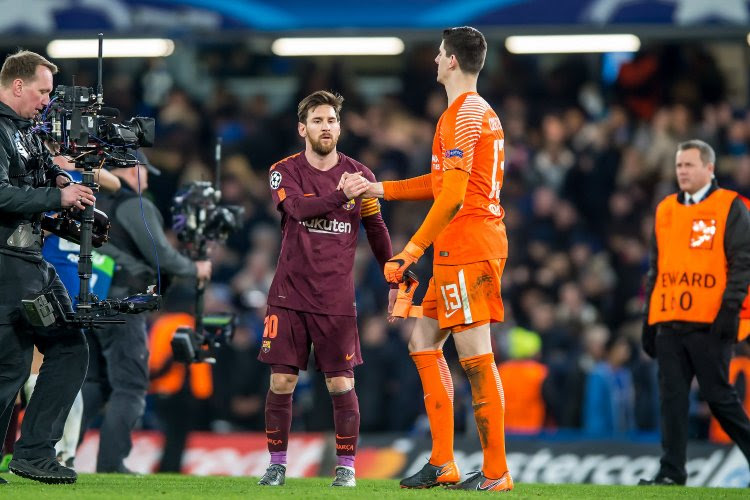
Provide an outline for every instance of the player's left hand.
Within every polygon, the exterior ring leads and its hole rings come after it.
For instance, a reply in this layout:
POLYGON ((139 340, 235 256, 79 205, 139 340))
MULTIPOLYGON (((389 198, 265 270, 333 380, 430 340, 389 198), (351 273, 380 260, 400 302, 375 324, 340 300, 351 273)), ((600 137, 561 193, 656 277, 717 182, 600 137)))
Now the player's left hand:
POLYGON ((342 190, 347 179, 352 176, 361 176, 361 172, 352 172, 354 173, 347 172, 343 172, 343 173, 337 186, 337 190, 342 190))
POLYGON ((410 241, 407 244, 404 250, 387 261, 384 267, 384 275, 386 280, 390 283, 400 283, 403 279, 404 274, 408 268, 419 260, 425 251, 410 241))
POLYGON ((353 199, 361 196, 366 191, 369 186, 369 181, 360 175, 351 175, 343 182, 342 190, 349 199, 353 199))
POLYGON ((711 326, 711 334, 718 336, 721 340, 736 342, 737 334, 739 326, 739 308, 728 305, 722 305, 719 310, 715 319, 711 326))

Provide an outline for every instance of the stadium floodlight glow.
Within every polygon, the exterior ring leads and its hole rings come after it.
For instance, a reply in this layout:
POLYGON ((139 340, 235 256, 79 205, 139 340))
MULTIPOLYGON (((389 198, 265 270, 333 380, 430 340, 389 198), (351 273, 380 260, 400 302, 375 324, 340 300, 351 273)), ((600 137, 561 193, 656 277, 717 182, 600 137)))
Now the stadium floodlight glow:
MULTIPOLYGON (((142 39, 103 39, 103 57, 108 58, 143 57, 166 57, 172 54, 174 50, 174 43, 171 39, 147 38, 142 39)), ((51 59, 74 58, 96 58, 98 54, 98 39, 60 39, 51 41, 47 46, 47 52, 51 59)))
POLYGON ((271 48, 273 53, 279 56, 319 56, 342 55, 400 55, 404 50, 404 43, 399 37, 316 37, 314 38, 279 38, 273 42, 271 48))
POLYGON ((636 52, 640 47, 640 39, 632 34, 603 34, 599 35, 551 35, 529 36, 509 36, 504 43, 508 51, 515 54, 573 53, 625 52, 636 52))

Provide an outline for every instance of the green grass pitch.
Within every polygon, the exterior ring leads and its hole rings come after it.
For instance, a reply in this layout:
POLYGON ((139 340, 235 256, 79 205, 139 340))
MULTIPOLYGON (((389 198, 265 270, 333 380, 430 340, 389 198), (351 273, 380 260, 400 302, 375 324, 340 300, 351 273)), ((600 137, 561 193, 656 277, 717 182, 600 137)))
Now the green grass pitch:
MULTIPOLYGON (((149 499, 153 498, 185 500, 203 498, 219 499, 294 498, 298 500, 319 499, 401 498, 405 499, 424 498, 462 498, 483 496, 492 493, 455 491, 439 488, 427 490, 401 490, 396 480, 359 480, 356 489, 330 487, 331 478, 289 479, 284 487, 261 487, 256 485, 257 478, 243 477, 210 477, 167 475, 134 476, 81 474, 76 485, 46 485, 7 474, 1 474, 10 484, 0 486, 0 498, 25 499, 149 499)), ((738 489, 578 485, 516 484, 515 491, 505 495, 517 499, 618 499, 731 499, 750 498, 750 488, 738 489)))

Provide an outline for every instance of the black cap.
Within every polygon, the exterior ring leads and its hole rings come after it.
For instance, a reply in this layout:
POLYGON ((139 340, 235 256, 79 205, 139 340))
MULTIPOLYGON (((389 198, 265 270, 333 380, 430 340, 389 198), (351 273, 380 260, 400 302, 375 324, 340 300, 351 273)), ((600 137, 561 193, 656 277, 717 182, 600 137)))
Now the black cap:
POLYGON ((161 175, 161 171, 156 167, 152 164, 150 162, 145 154, 139 149, 135 151, 134 155, 139 164, 145 166, 149 173, 153 175, 161 175))

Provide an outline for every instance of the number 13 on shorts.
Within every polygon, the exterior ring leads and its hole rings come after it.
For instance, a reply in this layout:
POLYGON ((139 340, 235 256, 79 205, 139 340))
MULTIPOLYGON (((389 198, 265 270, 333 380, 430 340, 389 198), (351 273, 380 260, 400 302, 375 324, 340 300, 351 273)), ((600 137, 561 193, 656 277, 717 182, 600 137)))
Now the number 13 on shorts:
POLYGON ((440 286, 441 294, 443 298, 445 306, 445 317, 449 318, 455 314, 458 310, 463 310, 465 323, 469 324, 473 322, 465 280, 463 269, 458 272, 458 283, 449 283, 440 286))

